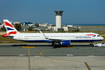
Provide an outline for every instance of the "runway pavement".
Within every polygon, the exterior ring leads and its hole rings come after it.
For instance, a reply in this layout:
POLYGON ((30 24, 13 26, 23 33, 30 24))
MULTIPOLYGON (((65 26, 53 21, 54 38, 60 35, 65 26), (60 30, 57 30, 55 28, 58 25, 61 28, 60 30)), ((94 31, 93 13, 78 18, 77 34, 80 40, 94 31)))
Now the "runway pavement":
POLYGON ((54 48, 50 45, 52 44, 10 44, 6 45, 4 44, 0 44, 0 56, 17 56, 22 55, 27 56, 28 55, 27 52, 28 54, 28 49, 27 48, 23 48, 23 46, 35 46, 35 48, 30 48, 30 55, 33 56, 40 56, 40 52, 44 51, 45 50, 47 51, 42 53, 44 54, 42 55, 49 56, 65 56, 69 55, 78 56, 92 56, 90 55, 99 56, 105 56, 105 47, 90 47, 89 44, 72 44, 72 45, 68 47, 64 47, 60 46, 56 48, 54 48))
POLYGON ((40 43, 42 44, 0 44, 0 70, 29 70, 29 64, 30 66, 30 70, 105 70, 105 47, 90 47, 89 44, 79 44, 81 43, 75 44, 71 44, 71 46, 66 47, 60 46, 56 48, 54 48, 50 45, 52 44, 46 44, 40 43), (31 46, 32 47, 30 48, 23 48, 23 46, 29 46, 27 47, 31 46), (27 54, 30 54, 30 65, 29 62, 29 58, 28 60, 29 55, 27 54), (35 46, 35 48, 31 48, 34 46, 35 46))

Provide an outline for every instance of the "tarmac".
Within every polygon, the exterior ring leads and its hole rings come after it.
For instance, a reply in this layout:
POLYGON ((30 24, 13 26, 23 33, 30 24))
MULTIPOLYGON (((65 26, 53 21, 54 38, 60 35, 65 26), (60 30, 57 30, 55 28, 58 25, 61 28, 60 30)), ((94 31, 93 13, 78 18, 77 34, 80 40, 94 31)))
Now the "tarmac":
MULTIPOLYGON (((50 56, 50 58, 48 58, 41 56, 31 56, 30 59, 30 70, 105 70, 105 56, 93 56, 95 57, 91 56, 92 57, 86 56, 50 56), (88 68, 84 62, 86 62, 88 64, 89 68, 88 68)), ((0 70, 29 70, 29 68, 28 57, 22 56, 8 56, 10 57, 5 56, 1 56, 0 59, 0 70)))
POLYGON ((41 44, 43 45, 37 44, 26 44, 28 45, 24 44, 10 44, 6 45, 4 44, 0 44, 0 70, 105 70, 105 47, 91 47, 87 44, 72 44, 72 46, 70 47, 63 47, 53 48, 48 44, 41 44), (35 48, 31 47, 32 48, 23 48, 23 46, 35 46, 35 48))

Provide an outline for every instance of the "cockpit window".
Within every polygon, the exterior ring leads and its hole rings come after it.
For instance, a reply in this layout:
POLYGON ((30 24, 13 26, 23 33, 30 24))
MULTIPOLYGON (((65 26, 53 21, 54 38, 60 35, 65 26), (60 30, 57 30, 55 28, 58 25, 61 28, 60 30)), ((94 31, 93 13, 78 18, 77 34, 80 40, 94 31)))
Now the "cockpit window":
POLYGON ((100 35, 97 35, 97 37, 100 37, 100 35))

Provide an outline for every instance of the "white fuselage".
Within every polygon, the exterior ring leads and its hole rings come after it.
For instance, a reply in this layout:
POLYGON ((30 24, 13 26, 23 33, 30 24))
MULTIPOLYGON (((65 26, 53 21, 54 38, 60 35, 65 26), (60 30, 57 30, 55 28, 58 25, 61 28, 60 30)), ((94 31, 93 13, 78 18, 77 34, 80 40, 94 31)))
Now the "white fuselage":
MULTIPOLYGON (((72 42, 88 42, 101 41, 105 38, 102 37, 98 35, 100 34, 94 33, 43 33, 45 34, 47 38, 61 40, 70 40, 72 42)), ((47 39, 42 35, 44 34, 38 33, 22 33, 14 35, 14 39, 23 41, 34 42, 51 42, 51 41, 47 39)))

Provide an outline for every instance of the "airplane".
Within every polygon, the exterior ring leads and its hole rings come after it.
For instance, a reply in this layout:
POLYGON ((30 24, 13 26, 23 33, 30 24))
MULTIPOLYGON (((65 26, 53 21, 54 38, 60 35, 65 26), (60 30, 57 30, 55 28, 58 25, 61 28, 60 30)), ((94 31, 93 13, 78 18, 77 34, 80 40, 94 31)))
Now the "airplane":
POLYGON ((104 38, 99 35, 100 34, 94 33, 42 33, 42 31, 38 29, 36 30, 39 30, 40 33, 21 33, 16 30, 14 26, 10 23, 8 19, 4 19, 3 22, 4 20, 4 25, 6 29, 6 34, 3 34, 2 37, 8 38, 20 41, 29 42, 45 42, 52 43, 53 47, 58 44, 58 45, 67 46, 71 44, 71 42, 92 42, 93 43, 95 41, 102 41, 104 38))

